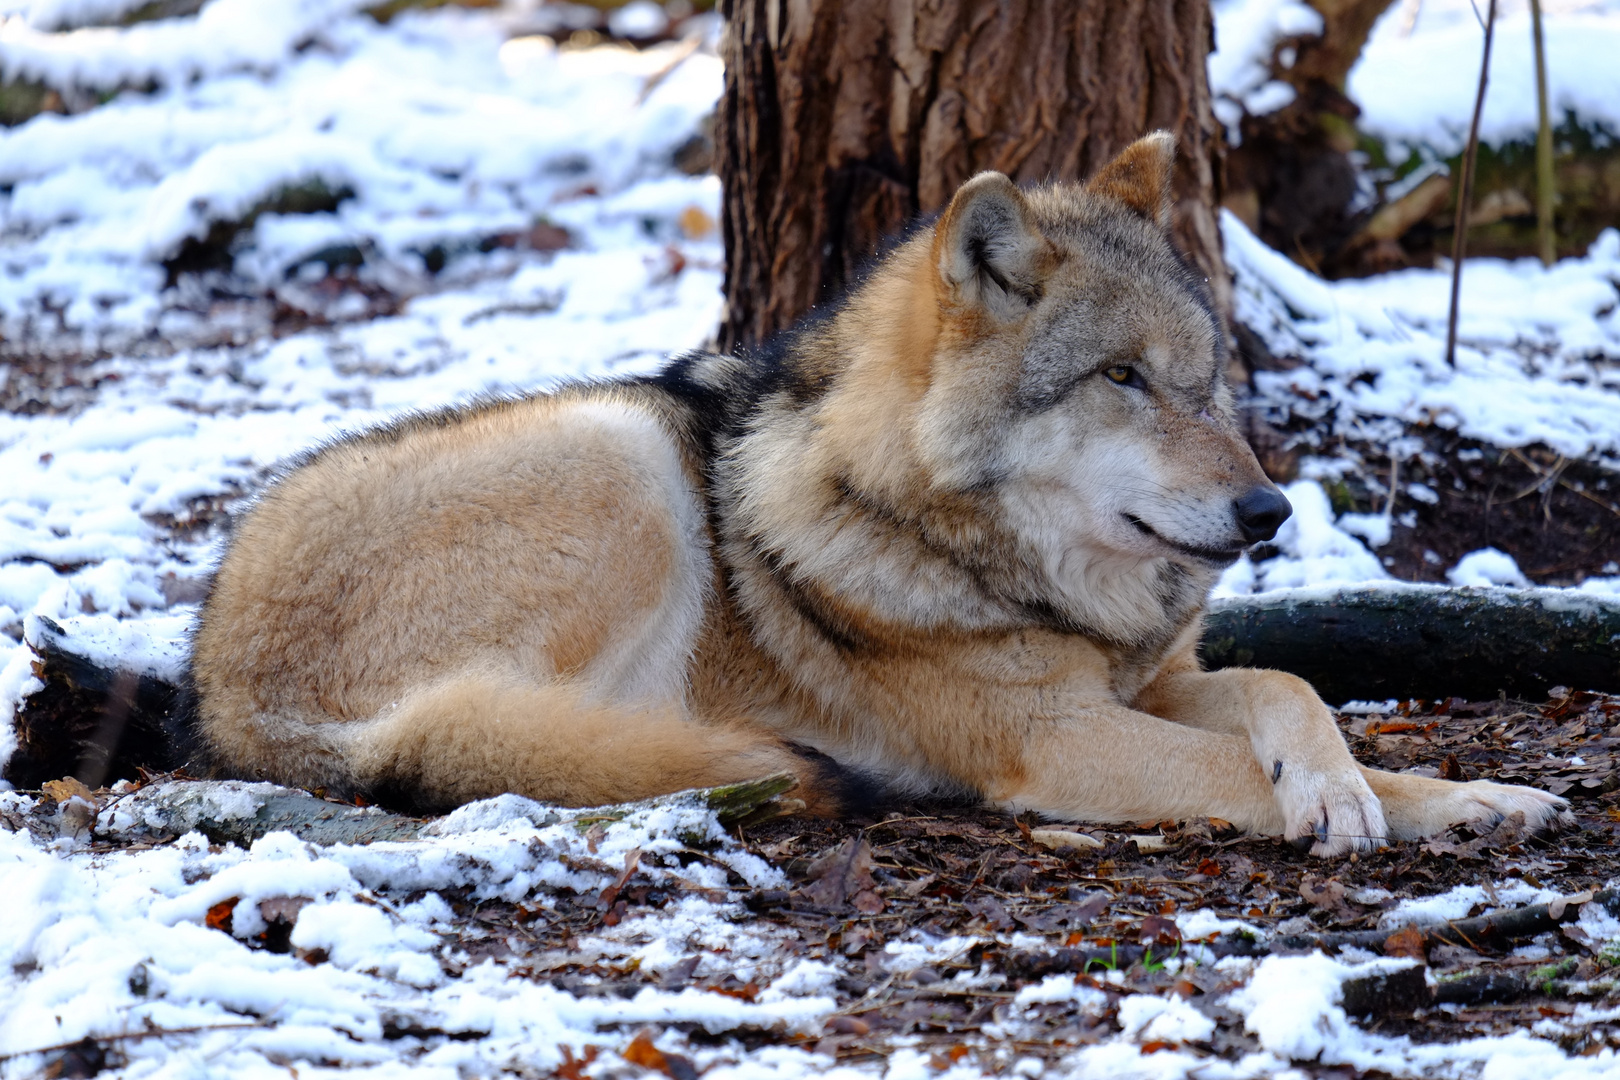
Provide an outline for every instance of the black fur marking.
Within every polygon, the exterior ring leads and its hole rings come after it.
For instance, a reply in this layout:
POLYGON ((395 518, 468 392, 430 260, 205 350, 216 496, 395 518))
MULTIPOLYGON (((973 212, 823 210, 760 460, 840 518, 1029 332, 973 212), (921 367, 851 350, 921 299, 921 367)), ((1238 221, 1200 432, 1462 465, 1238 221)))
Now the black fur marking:
POLYGON ((795 407, 804 410, 819 403, 832 388, 835 378, 829 373, 807 371, 802 364, 794 362, 795 355, 806 340, 821 330, 843 307, 842 297, 839 303, 814 310, 789 329, 774 335, 758 348, 743 353, 756 388, 752 398, 757 402, 777 392, 786 394, 795 407))
POLYGON ((888 805, 893 799, 881 776, 846 766, 829 756, 806 745, 789 742, 786 747, 804 761, 808 775, 804 777, 804 786, 822 793, 834 804, 840 817, 863 817, 873 815, 888 805))
POLYGON ((715 360, 710 354, 688 353, 674 358, 658 372, 626 381, 634 385, 641 385, 663 392, 686 406, 692 416, 698 451, 705 462, 712 461, 719 436, 735 425, 738 408, 744 404, 737 399, 734 387, 723 385, 708 385, 697 376, 697 366, 715 360))
POLYGON ((799 581, 783 563, 780 552, 767 548, 756 538, 751 538, 750 547, 767 571, 777 587, 802 618, 827 641, 842 653, 851 656, 872 651, 875 646, 874 642, 826 607, 812 589, 799 581))

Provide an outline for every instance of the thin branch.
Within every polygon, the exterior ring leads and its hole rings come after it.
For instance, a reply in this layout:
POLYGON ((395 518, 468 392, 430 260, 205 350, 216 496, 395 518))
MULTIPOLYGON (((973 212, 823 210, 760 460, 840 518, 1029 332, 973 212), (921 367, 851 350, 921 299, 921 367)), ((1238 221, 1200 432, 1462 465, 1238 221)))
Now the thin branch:
POLYGON ((1452 277, 1445 358, 1447 364, 1454 368, 1462 267, 1466 251, 1466 236, 1478 145, 1481 116, 1486 92, 1496 10, 1496 0, 1490 0, 1484 24, 1485 38, 1478 87, 1468 141, 1466 146, 1456 214, 1453 256, 1452 277))
POLYGON ((1557 259, 1553 223, 1553 209, 1555 198, 1555 184, 1548 84, 1542 16, 1540 0, 1530 0, 1537 85, 1538 127, 1536 150, 1536 176, 1537 243, 1541 261, 1549 268, 1557 259))
POLYGON ((173 1028, 156 1028, 135 1032, 118 1033, 107 1035, 88 1035, 71 1042, 0 1054, 0 1063, 27 1056, 74 1049, 86 1043, 104 1044, 164 1037, 174 1035, 196 1034, 214 1031, 265 1028, 274 1026, 270 1021, 257 1021, 173 1028))

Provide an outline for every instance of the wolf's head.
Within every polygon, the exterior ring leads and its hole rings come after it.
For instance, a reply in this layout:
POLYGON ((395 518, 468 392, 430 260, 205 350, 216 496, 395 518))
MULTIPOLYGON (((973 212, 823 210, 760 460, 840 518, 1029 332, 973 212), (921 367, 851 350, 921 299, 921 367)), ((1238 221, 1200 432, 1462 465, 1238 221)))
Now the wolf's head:
POLYGON ((1221 376, 1225 358, 1220 327, 1202 283, 1178 256, 1168 241, 1173 137, 1161 132, 1137 141, 1083 188, 1058 186, 1022 193, 999 173, 980 173, 960 189, 934 231, 931 254, 938 276, 942 319, 932 381, 919 418, 919 444, 939 485, 997 485, 1019 530, 1060 559, 1087 553, 1224 566, 1250 544, 1271 539, 1291 508, 1264 474, 1236 424, 1231 395, 1221 376))
MULTIPOLYGON (((1121 640, 1148 640, 1169 614, 1196 608, 1218 572, 1251 544, 1272 538, 1291 509, 1263 472, 1236 424, 1220 328, 1203 282, 1178 256, 1168 237, 1173 138, 1158 132, 1134 143, 1084 186, 1059 184, 1022 192, 1000 173, 981 173, 962 186, 937 222, 884 261, 838 315, 800 342, 801 364, 828 390, 783 427, 776 460, 836 481, 827 500, 803 498, 788 514, 806 524, 831 548, 786 553, 786 561, 848 599, 863 599, 886 611, 918 610, 898 571, 835 572, 834 558, 861 560, 850 547, 851 504, 877 516, 887 529, 913 527, 946 562, 969 571, 994 595, 1121 640)), ((893 536, 870 549, 880 563, 896 545, 893 536)), ((931 573, 930 589, 950 575, 931 573)))

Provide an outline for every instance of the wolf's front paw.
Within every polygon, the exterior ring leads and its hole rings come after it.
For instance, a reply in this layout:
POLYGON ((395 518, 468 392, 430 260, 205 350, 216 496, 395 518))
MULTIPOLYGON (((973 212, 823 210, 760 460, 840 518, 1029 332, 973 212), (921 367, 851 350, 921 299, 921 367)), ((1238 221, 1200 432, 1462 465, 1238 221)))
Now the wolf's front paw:
POLYGON ((1373 850, 1386 841, 1388 830, 1380 801, 1361 774, 1353 768, 1329 772, 1283 768, 1276 773, 1275 796, 1285 819, 1285 839, 1317 856, 1334 856, 1357 850, 1373 850))
POLYGON ((1415 838, 1432 835, 1454 825, 1467 825, 1476 832, 1489 832, 1514 812, 1522 812, 1526 826, 1535 833, 1570 826, 1574 821, 1565 799, 1534 788, 1483 781, 1464 783, 1449 783, 1428 791, 1413 820, 1405 820, 1391 808, 1391 816, 1396 835, 1402 838, 1415 838))

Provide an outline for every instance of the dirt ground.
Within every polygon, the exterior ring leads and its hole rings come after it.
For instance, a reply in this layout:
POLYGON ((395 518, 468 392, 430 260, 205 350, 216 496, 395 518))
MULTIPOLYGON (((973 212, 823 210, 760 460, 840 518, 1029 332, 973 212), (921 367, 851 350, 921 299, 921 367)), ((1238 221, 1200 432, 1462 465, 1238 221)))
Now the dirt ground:
MULTIPOLYGON (((1577 586, 1588 577, 1620 574, 1620 475, 1596 460, 1568 458, 1543 446, 1503 449, 1432 426, 1406 426, 1404 437, 1419 440, 1423 449, 1394 463, 1384 445, 1327 436, 1323 422, 1294 418, 1278 429, 1259 423, 1250 437, 1268 474, 1279 483, 1296 479, 1305 453, 1350 464, 1337 479, 1323 479, 1335 513, 1388 513, 1392 524, 1390 541, 1375 550, 1389 574, 1403 581, 1447 583, 1446 573, 1463 555, 1492 546, 1512 556, 1533 585, 1577 586)), ((1251 556, 1258 562, 1276 551, 1263 544, 1251 556)))

